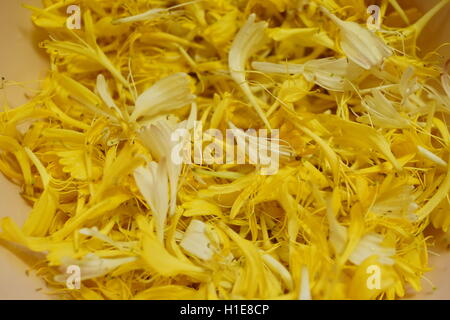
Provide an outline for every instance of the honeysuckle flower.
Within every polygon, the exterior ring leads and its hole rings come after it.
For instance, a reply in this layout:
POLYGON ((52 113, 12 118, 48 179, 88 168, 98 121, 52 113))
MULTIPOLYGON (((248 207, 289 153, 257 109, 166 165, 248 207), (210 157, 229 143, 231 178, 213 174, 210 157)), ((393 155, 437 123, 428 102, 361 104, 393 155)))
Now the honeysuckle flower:
POLYGON ((137 224, 142 233, 142 245, 143 249, 141 253, 141 256, 143 260, 149 267, 160 275, 166 277, 175 277, 181 275, 186 275, 195 279, 202 280, 207 279, 210 277, 203 268, 198 266, 191 261, 186 259, 181 259, 171 254, 155 236, 148 230, 151 230, 151 226, 145 217, 139 214, 136 220, 137 224))
MULTIPOLYGON (((288 146, 282 144, 278 136, 267 137, 267 133, 263 135, 264 131, 259 130, 259 136, 257 135, 256 130, 248 130, 245 132, 241 129, 236 127, 232 122, 228 122, 237 146, 237 163, 245 163, 245 156, 248 156, 248 163, 256 165, 261 169, 261 175, 270 175, 279 168, 279 158, 288 158, 294 154, 293 150, 288 146)), ((272 134, 278 132, 272 130, 272 134)))
POLYGON ((180 242, 180 246, 186 251, 196 257, 203 260, 211 260, 214 254, 218 251, 213 242, 208 235, 208 233, 211 234, 211 230, 209 233, 207 225, 203 222, 197 219, 193 219, 190 223, 185 231, 183 236, 180 242))
POLYGON ((288 290, 292 290, 294 286, 294 283, 291 275, 284 265, 282 264, 276 259, 271 255, 267 253, 262 253, 262 258, 265 264, 274 272, 279 275, 288 290))
POLYGON ((232 131, 233 135, 237 138, 236 141, 238 148, 250 158, 252 162, 258 163, 257 157, 259 159, 259 163, 266 164, 270 162, 270 155, 275 154, 279 157, 289 157, 293 155, 293 150, 288 146, 280 142, 283 142, 278 137, 274 138, 256 134, 256 131, 245 131, 235 126, 232 122, 227 122, 232 131), (246 148, 246 143, 249 143, 248 148, 246 148))
MULTIPOLYGON (((69 96, 76 101, 93 113, 104 117, 107 119, 111 119, 117 117, 110 112, 109 112, 99 107, 102 100, 93 92, 80 83, 69 77, 63 74, 56 74, 55 79, 57 82, 59 87, 66 91, 69 96)), ((55 103, 50 101, 46 103, 55 110, 58 108, 55 103)), ((79 121, 71 121, 75 127, 83 127, 79 121)))
MULTIPOLYGON (((407 112, 411 115, 415 115, 427 112, 429 106, 424 97, 421 93, 422 89, 428 90, 427 89, 429 86, 422 84, 418 82, 418 78, 415 74, 415 68, 412 66, 408 66, 403 73, 401 77, 400 81, 398 85, 399 91, 402 99, 400 103, 401 107, 407 112)), ((436 100, 441 102, 441 96, 437 96, 436 100)), ((435 92, 433 88, 432 92, 435 92)))
MULTIPOLYGON (((161 113, 169 112, 184 106, 193 102, 195 95, 191 94, 189 86, 189 78, 187 74, 183 73, 176 73, 159 80, 152 86, 137 97, 134 110, 130 118, 131 121, 138 121, 140 117, 146 118, 146 121, 150 121, 156 116, 161 113)), ((120 118, 124 118, 123 114, 114 101, 109 90, 108 85, 103 74, 97 76, 96 88, 99 95, 102 100, 110 109, 115 110, 117 114, 120 118)), ((89 101, 93 98, 82 103, 89 104, 91 108, 94 108, 94 103, 89 101)), ((145 121, 139 121, 140 124, 145 124, 145 121)), ((115 119, 118 117, 114 115, 115 119)))
POLYGON ((172 117, 163 117, 156 120, 144 127, 139 131, 139 136, 144 144, 149 150, 156 159, 159 160, 164 157, 170 157, 171 151, 174 144, 171 140, 171 136, 172 132, 176 130, 177 126, 176 119, 172 117))
MULTIPOLYGON (((361 264, 364 260, 373 255, 377 255, 380 263, 388 265, 392 265, 394 262, 391 257, 395 255, 395 248, 385 247, 381 245, 384 239, 381 235, 373 233, 368 233, 360 238, 348 258, 353 263, 357 265, 361 264)), ((329 241, 337 254, 342 254, 346 248, 347 245, 350 241, 350 235, 347 227, 341 225, 336 219, 332 204, 331 197, 328 201, 327 210, 327 218, 330 230, 329 237, 329 241)))
POLYGON ((410 96, 420 89, 420 87, 418 83, 416 78, 413 78, 414 74, 414 68, 410 66, 404 71, 404 72, 400 80, 399 87, 400 93, 402 96, 402 105, 406 104, 408 101, 410 96))
POLYGON ((134 177, 139 190, 150 207, 153 213, 156 233, 160 242, 163 243, 164 237, 164 230, 169 208, 169 188, 166 162, 164 158, 162 158, 159 163, 153 161, 149 163, 147 167, 139 167, 134 172, 134 177))
POLYGON ((384 237, 378 234, 374 233, 368 233, 359 240, 358 244, 353 251, 349 257, 349 260, 356 265, 360 265, 365 260, 370 257, 374 255, 378 256, 378 260, 381 264, 388 265, 392 265, 395 263, 392 257, 396 254, 395 248, 391 248, 383 246, 382 244, 384 237))
POLYGON ((418 153, 435 163, 443 167, 447 167, 447 162, 432 152, 425 148, 421 146, 418 146, 418 153))
POLYGON ((403 217, 411 221, 415 221, 415 212, 419 207, 416 202, 416 197, 413 192, 414 188, 411 186, 406 185, 402 185, 397 187, 391 188, 383 193, 378 197, 373 205, 370 209, 370 211, 376 214, 394 217, 403 217))
POLYGON ((177 130, 182 130, 186 133, 184 138, 187 138, 188 131, 193 128, 196 118, 197 108, 195 103, 193 102, 190 115, 188 119, 182 122, 177 124, 174 119, 161 118, 141 129, 139 135, 143 143, 156 158, 159 161, 165 161, 170 185, 170 215, 174 214, 176 206, 176 197, 178 185, 178 182, 182 167, 182 162, 174 161, 172 154, 179 141, 172 139, 172 134, 177 130))
POLYGON ((116 111, 119 116, 122 117, 122 113, 121 111, 116 104, 111 96, 108 85, 105 78, 101 73, 97 77, 96 87, 99 95, 108 107, 116 111))
MULTIPOLYGON (((97 255, 93 253, 88 253, 80 260, 67 257, 62 259, 61 272, 65 273, 68 267, 72 265, 80 266, 80 280, 85 280, 97 278, 105 275, 109 273, 120 266, 137 260, 137 257, 109 258, 101 258, 97 255)), ((65 282, 67 278, 66 274, 55 275, 54 280, 58 282, 65 282)))
POLYGON ((175 73, 158 81, 140 95, 138 97, 135 103, 135 107, 130 117, 130 121, 135 121, 142 117, 152 117, 159 114, 159 113, 172 111, 192 103, 195 97, 191 92, 189 82, 189 76, 185 73, 175 73))
POLYGON ((406 128, 411 126, 411 122, 407 119, 401 116, 400 114, 394 106, 393 103, 384 96, 379 89, 372 89, 372 95, 368 95, 364 97, 361 103, 365 110, 368 112, 369 116, 362 116, 358 118, 358 121, 367 123, 371 123, 375 125, 382 128, 406 128))
POLYGON ((361 75, 362 69, 358 66, 344 58, 337 59, 333 58, 322 58, 324 59, 311 60, 303 64, 295 64, 289 63, 283 64, 279 64, 263 62, 253 62, 252 67, 259 71, 270 73, 302 74, 307 80, 316 84, 330 91, 342 91, 352 88, 348 82, 357 78, 361 75))
POLYGON ((129 250, 137 243, 135 242, 129 242, 115 241, 105 234, 99 231, 97 227, 94 227, 90 228, 83 228, 79 230, 79 233, 88 236, 101 240, 119 249, 120 250, 129 250))
POLYGON ((393 51, 374 33, 354 22, 344 21, 340 19, 325 8, 321 7, 322 11, 340 28, 340 33, 341 37, 340 42, 340 46, 347 57, 356 64, 365 69, 368 70, 376 66, 380 66, 384 59, 392 55, 393 51))
MULTIPOLYGON (((443 92, 430 85, 424 85, 423 87, 428 93, 429 97, 433 99, 437 103, 437 107, 441 110, 446 112, 450 112, 450 97, 446 95, 445 88, 445 84, 446 83, 442 82, 442 78, 441 76, 441 80, 443 92)), ((419 100, 420 104, 424 102, 419 100)), ((425 109, 421 104, 420 108, 421 106, 424 110, 425 109)), ((413 97, 417 97, 417 95, 413 95, 413 97)))
POLYGON ((364 147, 369 146, 380 152, 389 160, 396 170, 401 170, 402 166, 400 164, 398 160, 393 153, 390 147, 388 140, 375 129, 365 125, 354 122, 342 122, 337 118, 335 118, 335 122, 340 122, 340 126, 344 134, 350 134, 350 132, 357 135, 359 141, 361 141, 360 147, 364 147))
POLYGON ((254 54, 263 44, 265 40, 265 31, 267 27, 267 22, 255 22, 256 16, 255 14, 251 14, 244 25, 239 31, 233 41, 232 46, 229 52, 228 60, 231 77, 240 87, 260 117, 264 122, 267 128, 271 128, 267 119, 257 100, 254 96, 247 81, 246 82, 245 67, 250 56, 254 54))
POLYGON ((301 281, 299 295, 299 300, 312 300, 310 287, 309 274, 308 268, 305 266, 302 267, 301 277, 301 281))

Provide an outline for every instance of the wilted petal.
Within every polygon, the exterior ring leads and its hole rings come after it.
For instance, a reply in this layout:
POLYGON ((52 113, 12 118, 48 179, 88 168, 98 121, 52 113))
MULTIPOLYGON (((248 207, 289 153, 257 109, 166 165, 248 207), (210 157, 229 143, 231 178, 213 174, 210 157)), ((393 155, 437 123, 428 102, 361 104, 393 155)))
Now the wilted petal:
POLYGON ((385 97, 378 88, 377 89, 372 90, 372 96, 366 96, 362 101, 362 105, 366 110, 369 113, 370 117, 366 116, 359 117, 357 121, 368 123, 372 123, 377 126, 383 128, 407 128, 411 125, 409 120, 401 116, 394 106, 392 102, 385 97))
POLYGON ((418 148, 419 154, 441 166, 446 167, 447 167, 447 162, 442 159, 427 149, 420 146, 418 146, 418 148))
POLYGON ((281 145, 279 139, 273 139, 265 137, 261 135, 260 136, 256 135, 256 131, 254 132, 255 134, 249 134, 249 131, 245 132, 245 131, 237 127, 231 122, 228 123, 232 131, 233 135, 236 139, 237 147, 244 153, 253 161, 258 162, 258 158, 261 163, 266 163, 271 161, 260 158, 270 155, 275 154, 279 157, 281 156, 288 157, 292 156, 293 152, 290 147, 281 145))
POLYGON ((130 250, 133 246, 136 243, 132 242, 120 242, 112 240, 110 237, 103 233, 99 231, 97 227, 93 227, 91 228, 83 228, 79 230, 79 233, 88 236, 96 238, 110 244, 115 247, 121 250, 130 250))
POLYGON ((362 72, 361 68, 345 58, 336 59, 332 58, 321 59, 311 60, 305 63, 305 78, 309 81, 315 82, 318 85, 328 90, 335 91, 343 91, 349 87, 348 82, 358 78, 362 72))
POLYGON ((394 261, 392 257, 395 255, 395 248, 390 248, 382 246, 381 242, 382 243, 384 239, 380 234, 370 233, 363 236, 356 247, 353 251, 349 258, 352 263, 359 265, 365 260, 370 257, 374 255, 378 256, 378 261, 383 264, 388 265, 393 265, 394 261))
POLYGON ((307 80, 316 84, 330 91, 344 91, 348 87, 348 82, 357 78, 361 73, 362 69, 345 58, 336 59, 334 58, 326 58, 322 59, 311 60, 303 64, 278 64, 263 62, 253 62, 252 67, 260 71, 270 73, 302 74, 307 80))
POLYGON ((322 7, 322 11, 334 22, 340 27, 341 35, 340 46, 347 57, 355 63, 363 68, 368 70, 375 66, 381 65, 384 59, 392 55, 392 50, 377 36, 372 32, 358 24, 354 22, 343 21, 331 13, 326 9, 322 7))
POLYGON ((262 257, 266 265, 274 272, 278 274, 283 281, 286 286, 287 290, 292 290, 293 286, 293 280, 291 275, 285 266, 282 264, 271 255, 266 253, 263 253, 262 257))
POLYGON ((109 108, 113 109, 117 112, 119 116, 122 116, 121 110, 118 108, 113 99, 111 96, 108 85, 105 78, 101 73, 97 77, 97 81, 96 86, 98 93, 102 99, 109 108))
MULTIPOLYGON (((122 265, 128 263, 138 260, 136 257, 110 258, 101 258, 95 254, 89 253, 80 260, 75 259, 66 257, 62 259, 61 271, 65 273, 68 267, 72 265, 80 266, 80 276, 81 280, 85 280, 90 279, 101 277, 107 274, 122 265)), ((54 277, 55 281, 60 282, 65 282, 67 278, 66 274, 62 274, 54 277)))
POLYGON ((304 65, 302 64, 283 63, 283 64, 264 62, 260 62, 254 61, 256 62, 252 62, 252 67, 257 70, 262 72, 269 73, 292 74, 300 74, 304 73, 305 69, 304 65))
POLYGON ((186 73, 176 73, 158 81, 138 97, 135 104, 135 108, 130 118, 132 121, 136 121, 140 116, 151 117, 163 112, 171 111, 182 107, 192 103, 195 97, 191 92, 190 88, 189 77, 186 73))
POLYGON ((307 267, 305 266, 304 265, 302 269, 301 280, 301 285, 299 295, 299 300, 312 300, 310 288, 309 277, 309 272, 307 267))
POLYGON ((203 222, 194 218, 190 223, 186 230, 180 243, 180 246, 185 250, 191 254, 203 260, 210 260, 213 256, 215 252, 213 244, 207 234, 207 225, 203 222))
POLYGON ((139 189, 144 198, 151 208, 154 215, 156 232, 160 241, 163 242, 164 236, 164 229, 167 217, 169 206, 169 201, 168 197, 169 191, 166 163, 163 157, 160 162, 161 163, 152 162, 146 167, 139 167, 134 172, 134 178, 139 189))
POLYGON ((267 27, 267 22, 261 22, 255 23, 256 15, 251 13, 247 21, 237 34, 232 44, 229 54, 229 65, 230 73, 235 82, 239 85, 267 127, 270 128, 270 125, 262 110, 252 92, 246 80, 245 71, 245 65, 250 56, 258 50, 264 42, 265 38, 265 31, 267 27))
POLYGON ((412 186, 406 185, 402 185, 388 190, 380 195, 375 202, 370 210, 376 214, 397 217, 403 217, 413 222, 416 219, 414 213, 419 207, 417 203, 415 202, 416 198, 413 193, 414 189, 412 186))
POLYGON ((170 120, 163 118, 153 123, 142 129, 139 135, 143 143, 160 162, 163 157, 166 163, 170 185, 170 214, 172 215, 175 211, 178 182, 182 167, 182 163, 173 161, 172 156, 172 151, 179 142, 171 139, 173 132, 183 126, 191 125, 192 119, 185 121, 181 124, 178 125, 170 120))

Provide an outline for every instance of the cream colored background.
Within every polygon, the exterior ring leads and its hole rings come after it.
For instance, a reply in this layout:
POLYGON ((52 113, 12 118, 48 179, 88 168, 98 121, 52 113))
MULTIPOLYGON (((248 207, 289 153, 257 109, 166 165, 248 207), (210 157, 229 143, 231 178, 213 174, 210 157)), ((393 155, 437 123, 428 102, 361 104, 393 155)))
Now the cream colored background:
MULTIPOLYGON (((28 10, 21 7, 22 1, 14 0, 1 0, 0 5, 0 33, 1 37, 0 64, 0 76, 10 80, 25 82, 28 89, 9 87, 0 91, 0 105, 4 104, 5 99, 13 106, 17 106, 27 100, 24 93, 37 86, 36 80, 44 76, 47 65, 45 55, 38 49, 37 44, 45 35, 39 34, 30 22, 28 10)), ((35 277, 26 275, 27 265, 14 255, 0 246, 0 299, 45 299, 49 298, 44 293, 46 289, 42 282, 35 277)), ((424 292, 417 296, 410 295, 410 298, 441 299, 450 299, 450 253, 440 252, 438 256, 431 255, 430 260, 434 270, 427 275, 438 288, 435 290, 424 280, 424 292)), ((29 209, 18 193, 19 189, 0 175, 0 217, 11 216, 20 224, 24 221, 29 209)), ((422 47, 436 47, 437 43, 450 42, 450 4, 435 20, 420 41, 422 47)), ((428 0, 417 0, 418 6, 427 10, 435 1, 428 0)), ((26 3, 38 5, 40 1, 34 0, 27 0, 26 3)), ((450 47, 446 48, 446 56, 450 59, 450 47)), ((407 0, 403 2, 411 3, 411 0, 407 0)))

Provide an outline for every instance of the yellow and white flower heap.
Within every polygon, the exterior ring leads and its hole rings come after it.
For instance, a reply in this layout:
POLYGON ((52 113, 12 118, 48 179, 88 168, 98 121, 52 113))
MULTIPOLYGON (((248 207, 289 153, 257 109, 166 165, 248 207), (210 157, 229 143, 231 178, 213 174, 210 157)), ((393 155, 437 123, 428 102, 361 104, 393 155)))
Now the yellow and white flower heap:
POLYGON ((401 8, 395 0, 380 0, 381 29, 367 28, 367 7, 363 0, 223 0, 205 1, 43 0, 43 9, 31 7, 33 24, 49 33, 41 46, 49 55, 50 69, 39 91, 27 103, 14 109, 6 106, 0 116, 0 172, 22 188, 21 195, 33 206, 23 227, 9 218, 2 219, 0 238, 26 250, 36 259, 35 269, 49 284, 50 291, 66 298, 89 299, 388 299, 403 297, 409 288, 420 292, 428 265, 428 249, 434 241, 426 233, 430 227, 447 232, 450 222, 450 173, 448 164, 450 136, 446 121, 450 108, 450 78, 443 59, 436 55, 419 55, 415 43, 426 25, 450 0, 442 0, 426 15, 413 8, 401 8), (255 164, 178 164, 171 162, 171 133, 179 127, 190 131, 196 119, 207 129, 279 129, 280 139, 291 152, 281 159, 277 174, 263 176, 255 164), (82 26, 79 30, 66 28, 67 5, 80 5, 82 26), (67 267, 77 265, 81 273, 81 289, 71 291, 66 287, 67 267), (368 271, 375 266, 380 272, 380 286, 368 287, 368 271))

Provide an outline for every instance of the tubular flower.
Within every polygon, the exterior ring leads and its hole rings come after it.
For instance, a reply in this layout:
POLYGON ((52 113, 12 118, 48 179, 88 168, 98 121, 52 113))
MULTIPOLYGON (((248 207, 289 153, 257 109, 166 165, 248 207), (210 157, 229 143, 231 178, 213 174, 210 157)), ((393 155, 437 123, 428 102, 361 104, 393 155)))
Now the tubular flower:
POLYGON ((376 35, 367 29, 354 22, 344 21, 340 19, 326 9, 322 7, 322 11, 340 28, 340 33, 341 37, 340 41, 340 45, 347 58, 354 62, 354 63, 367 70, 371 69, 373 67, 381 65, 384 59, 392 55, 392 50, 376 35))
POLYGON ((169 206, 168 194, 169 190, 167 171, 167 169, 164 157, 160 163, 158 163, 153 161, 149 163, 148 167, 139 167, 134 172, 134 177, 137 185, 141 193, 148 204, 151 207, 154 217, 156 232, 160 241, 163 242, 165 224, 167 217, 169 206))
POLYGON ((361 73, 361 69, 356 65, 344 58, 337 59, 331 58, 325 58, 323 59, 311 60, 302 65, 298 64, 276 64, 264 62, 253 62, 252 67, 259 71, 270 73, 302 74, 305 78, 305 79, 331 91, 343 91, 352 87, 346 82, 356 79, 361 73))
POLYGON ((375 124, 379 127, 386 128, 406 128, 410 126, 410 121, 401 116, 391 101, 390 101, 377 89, 372 89, 372 95, 366 96, 362 102, 362 106, 365 108, 369 115, 367 116, 358 117, 358 121, 367 123, 371 123, 375 124))
POLYGON ((258 50, 264 42, 265 38, 265 31, 267 27, 267 22, 255 22, 256 18, 256 14, 251 14, 244 25, 239 31, 233 41, 231 49, 230 48, 228 59, 231 76, 240 87, 267 127, 270 128, 268 121, 256 98, 254 96, 247 81, 246 82, 245 69, 246 63, 250 56, 258 50))
MULTIPOLYGON (((122 265, 136 261, 138 259, 135 257, 113 258, 101 258, 94 254, 88 254, 80 260, 69 258, 64 258, 61 268, 61 272, 65 272, 70 265, 75 265, 80 267, 80 276, 81 280, 94 279, 103 276, 108 273, 122 265)), ((63 274, 55 276, 55 281, 60 282, 65 282, 67 277, 63 274)))

